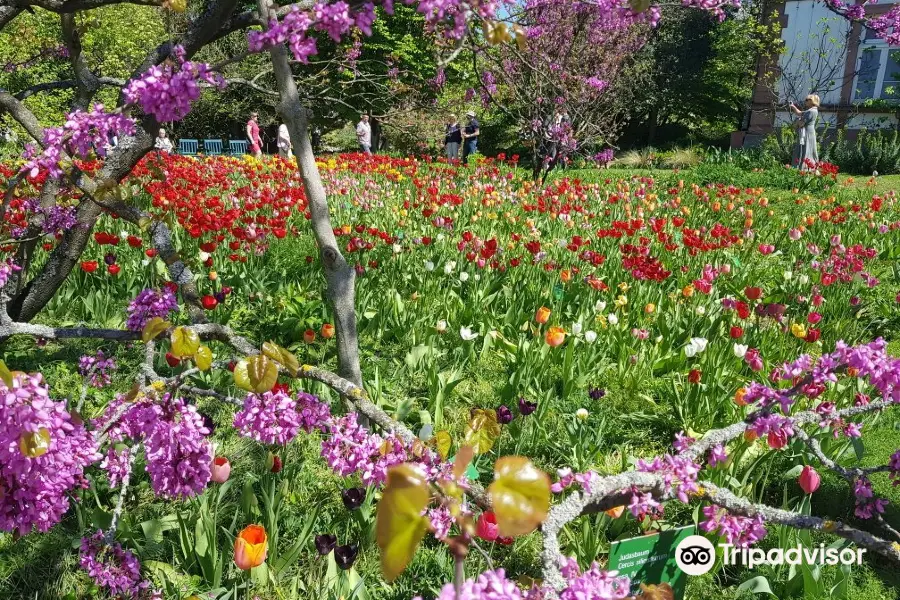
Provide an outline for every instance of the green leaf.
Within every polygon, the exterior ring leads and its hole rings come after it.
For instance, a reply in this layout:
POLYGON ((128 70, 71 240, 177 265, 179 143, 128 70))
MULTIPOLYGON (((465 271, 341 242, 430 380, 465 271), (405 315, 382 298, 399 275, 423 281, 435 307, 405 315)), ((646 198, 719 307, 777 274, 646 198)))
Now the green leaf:
POLYGON ((238 362, 234 370, 234 379, 237 386, 243 389, 260 394, 272 390, 277 380, 278 368, 275 362, 263 355, 256 355, 238 362))
POLYGON ((13 374, 8 368, 3 360, 0 360, 0 377, 6 386, 6 387, 11 389, 13 385, 13 374))
POLYGON ((376 524, 376 540, 381 552, 382 571, 387 582, 391 582, 403 571, 415 553, 428 528, 428 520, 422 514, 429 501, 429 492, 427 482, 419 470, 413 465, 405 463, 389 468, 387 478, 387 483, 377 509, 376 524))
POLYGON ((212 352, 208 346, 203 345, 199 347, 197 351, 194 355, 194 360, 198 369, 201 371, 206 371, 211 368, 213 360, 213 356, 212 352))
POLYGON ((300 366, 299 362, 295 356, 288 350, 272 342, 265 342, 262 347, 262 353, 266 356, 285 368, 291 376, 296 376, 300 366))
POLYGON ((178 358, 192 358, 200 346, 200 342, 199 335, 193 330, 182 327, 176 327, 171 335, 171 353, 178 358))
POLYGON ((471 446, 476 454, 483 454, 490 451, 494 443, 501 433, 501 428, 497 420, 496 412, 492 409, 476 409, 467 427, 464 438, 464 444, 471 446))
POLYGON ((740 584, 737 588, 740 591, 748 591, 755 594, 769 594, 775 596, 766 577, 762 576, 756 576, 740 584))
POLYGON ((172 326, 170 322, 158 317, 154 317, 146 323, 142 331, 142 341, 146 343, 152 340, 172 326))
POLYGON ((535 467, 528 458, 520 456, 506 456, 498 460, 495 465, 495 479, 488 489, 501 536, 517 536, 529 534, 546 519, 550 503, 550 479, 545 473, 535 467))

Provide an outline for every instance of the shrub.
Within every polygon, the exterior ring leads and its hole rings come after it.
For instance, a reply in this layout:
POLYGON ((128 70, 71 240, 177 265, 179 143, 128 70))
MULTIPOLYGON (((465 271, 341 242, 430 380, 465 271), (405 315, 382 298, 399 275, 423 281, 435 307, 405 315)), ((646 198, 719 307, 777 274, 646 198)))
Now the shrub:
POLYGON ((839 166, 842 171, 853 174, 869 175, 876 171, 881 175, 900 173, 900 135, 897 130, 890 131, 880 130, 875 132, 861 131, 856 140, 849 140, 843 130, 840 130, 835 141, 827 147, 821 158, 829 161, 839 166))
POLYGON ((631 150, 625 153, 620 157, 615 159, 612 165, 616 167, 638 169, 651 169, 655 167, 658 160, 657 154, 654 148, 649 147, 639 150, 631 150))
POLYGON ((797 141, 797 135, 796 130, 789 126, 784 126, 779 130, 772 134, 766 137, 760 147, 761 157, 768 165, 782 165, 791 164, 793 155, 793 151, 797 141))
POLYGON ((665 167, 675 169, 693 168, 700 164, 703 159, 702 155, 696 150, 692 148, 677 148, 664 158, 662 162, 665 167))

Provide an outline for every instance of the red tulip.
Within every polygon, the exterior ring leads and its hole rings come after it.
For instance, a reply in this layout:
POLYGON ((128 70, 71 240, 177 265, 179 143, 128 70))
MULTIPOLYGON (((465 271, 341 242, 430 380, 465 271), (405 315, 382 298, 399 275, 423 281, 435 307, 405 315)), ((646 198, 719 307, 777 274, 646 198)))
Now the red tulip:
POLYGON ((178 366, 181 362, 181 360, 173 354, 171 352, 167 352, 165 356, 166 361, 169 366, 174 368, 178 366))
POLYGON ((218 302, 214 296, 210 295, 206 295, 201 298, 201 303, 204 309, 208 310, 212 310, 217 306, 218 302))
POLYGON ((128 245, 134 248, 139 248, 142 244, 142 239, 133 235, 129 235, 127 238, 128 245))
POLYGON ((738 326, 732 326, 729 332, 731 339, 740 339, 743 335, 743 329, 738 326))
POLYGON ((815 343, 820 339, 821 333, 819 329, 810 328, 807 333, 805 337, 805 341, 809 343, 815 343))
POLYGON ((745 296, 750 300, 754 301, 759 299, 762 295, 762 289, 758 287, 748 287, 744 290, 745 292, 745 296))
POLYGON ((492 512, 483 512, 479 517, 476 526, 476 535, 482 539, 489 541, 495 541, 499 535, 499 528, 497 524, 496 515, 492 512))
POLYGON ((157 254, 158 253, 156 249, 154 248, 150 248, 145 251, 145 255, 150 258, 154 258, 157 254))
POLYGON ((114 276, 119 274, 120 270, 121 272, 121 267, 117 264, 107 265, 107 270, 109 274, 114 276))
POLYGON ((820 322, 822 318, 821 314, 817 312, 813 312, 808 315, 807 320, 809 324, 816 324, 820 322))
POLYGON ((775 449, 781 449, 787 445, 787 434, 781 431, 773 431, 768 434, 767 441, 770 448, 775 449))
POLYGON ((304 333, 303 339, 306 344, 311 344, 315 341, 316 337, 316 333, 311 329, 307 329, 304 333))
POLYGON ((88 273, 92 273, 96 271, 98 267, 98 261, 82 261, 80 266, 83 271, 88 273))
POLYGON ((690 383, 695 384, 699 384, 701 380, 702 376, 702 371, 698 369, 691 369, 688 375, 688 379, 690 383))
POLYGON ((798 482, 802 490, 807 494, 812 494, 819 488, 821 480, 820 476, 814 468, 807 465, 803 469, 798 479, 798 482))

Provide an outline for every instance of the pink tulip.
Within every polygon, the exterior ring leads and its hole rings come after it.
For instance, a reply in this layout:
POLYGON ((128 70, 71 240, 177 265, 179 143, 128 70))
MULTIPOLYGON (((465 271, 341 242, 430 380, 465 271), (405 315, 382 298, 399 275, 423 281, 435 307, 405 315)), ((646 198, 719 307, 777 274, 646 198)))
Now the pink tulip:
POLYGON ((802 471, 798 479, 798 482, 802 490, 807 494, 812 494, 819 488, 821 480, 820 476, 814 468, 810 466, 805 466, 802 471))
POLYGON ((485 512, 480 515, 476 525, 476 535, 482 539, 489 541, 495 541, 499 534, 499 529, 496 520, 496 515, 492 512, 485 512))
POLYGON ((211 480, 216 483, 224 483, 230 478, 231 465, 226 457, 219 456, 214 459, 211 468, 211 480))

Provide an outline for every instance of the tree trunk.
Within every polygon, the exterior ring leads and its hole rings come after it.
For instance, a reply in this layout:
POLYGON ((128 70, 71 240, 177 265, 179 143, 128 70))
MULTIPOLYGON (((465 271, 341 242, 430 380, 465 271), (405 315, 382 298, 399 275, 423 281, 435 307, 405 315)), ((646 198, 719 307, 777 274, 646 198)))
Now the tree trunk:
POLYGON ((371 117, 370 119, 371 125, 372 143, 371 148, 373 152, 381 151, 382 133, 382 128, 381 124, 377 118, 371 117))
MULTIPOLYGON (((318 246, 327 284, 326 297, 334 314, 337 338, 338 375, 362 387, 362 377, 358 352, 357 326, 355 315, 355 272, 340 252, 331 224, 326 194, 315 160, 308 132, 308 113, 301 103, 298 91, 292 75, 286 47, 282 44, 269 50, 280 98, 279 111, 289 131, 297 163, 300 170, 309 207, 314 235, 318 246)), ((259 13, 264 23, 274 16, 268 0, 258 0, 259 13)))
MULTIPOLYGON (((8 314, 14 321, 25 322, 30 321, 49 302, 66 279, 80 258, 89 241, 95 225, 102 212, 102 207, 87 197, 82 199, 76 214, 77 224, 65 232, 59 244, 53 251, 39 274, 33 279, 13 298, 8 307, 8 314)), ((137 137, 123 137, 115 151, 111 154, 93 182, 84 176, 78 185, 88 194, 93 195, 98 191, 95 181, 117 183, 131 172, 132 168, 152 146, 152 139, 146 132, 139 130, 137 137)))
POLYGON ((654 143, 656 137, 657 127, 657 122, 659 117, 658 112, 658 108, 654 106, 650 111, 648 118, 648 124, 647 145, 651 147, 654 143))

